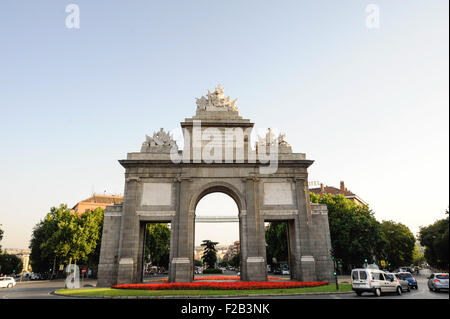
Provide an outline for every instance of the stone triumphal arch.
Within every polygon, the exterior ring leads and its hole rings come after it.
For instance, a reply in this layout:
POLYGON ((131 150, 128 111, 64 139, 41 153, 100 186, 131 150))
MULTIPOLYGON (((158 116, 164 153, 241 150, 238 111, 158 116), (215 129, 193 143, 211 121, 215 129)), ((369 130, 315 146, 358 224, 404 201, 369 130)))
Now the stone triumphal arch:
POLYGON ((195 209, 201 198, 212 192, 222 192, 233 198, 239 210, 239 222, 241 261, 241 281, 267 281, 265 232, 264 221, 287 221, 288 228, 289 261, 292 279, 303 281, 331 280, 333 276, 333 266, 330 256, 331 246, 326 206, 310 203, 309 198, 307 169, 314 162, 301 153, 294 153, 283 135, 275 136, 270 129, 265 138, 259 138, 255 150, 250 145, 250 136, 254 123, 239 116, 236 102, 223 95, 223 89, 220 85, 216 90, 197 100, 196 115, 181 122, 184 138, 184 147, 181 151, 171 136, 162 129, 151 137, 147 135, 140 152, 128 153, 126 159, 118 161, 125 169, 125 188, 123 204, 107 207, 105 214, 98 277, 98 286, 109 286, 115 284, 142 282, 144 223, 153 222, 164 222, 171 223, 169 282, 188 282, 193 281, 195 209))

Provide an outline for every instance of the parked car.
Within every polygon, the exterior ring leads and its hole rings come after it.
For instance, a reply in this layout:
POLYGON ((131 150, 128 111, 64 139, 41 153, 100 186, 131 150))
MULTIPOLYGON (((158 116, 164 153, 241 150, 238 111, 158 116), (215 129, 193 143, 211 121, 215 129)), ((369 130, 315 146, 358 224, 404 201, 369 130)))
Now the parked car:
POLYGON ((398 277, 400 277, 400 278, 408 281, 410 287, 414 289, 418 289, 418 286, 416 278, 409 272, 401 272, 397 273, 398 277))
POLYGON ((375 296, 381 296, 382 293, 396 292, 400 296, 402 292, 402 288, 400 283, 398 279, 393 276, 389 275, 382 271, 377 269, 372 269, 363 268, 359 269, 353 269, 351 274, 352 282, 352 290, 355 291, 358 296, 365 292, 370 292, 375 294, 375 296))
POLYGON ((0 277, 0 288, 11 288, 16 285, 16 281, 11 277, 0 277))
POLYGON ((432 291, 448 290, 449 288, 449 274, 447 273, 432 273, 428 279, 428 288, 432 291))
POLYGON ((30 278, 30 280, 39 280, 43 279, 43 276, 41 274, 37 273, 31 273, 30 278))
POLYGON ((399 282, 401 286, 403 292, 404 291, 410 292, 411 290, 411 288, 409 284, 409 281, 405 279, 402 279, 398 274, 390 273, 385 273, 390 276, 394 276, 399 282))

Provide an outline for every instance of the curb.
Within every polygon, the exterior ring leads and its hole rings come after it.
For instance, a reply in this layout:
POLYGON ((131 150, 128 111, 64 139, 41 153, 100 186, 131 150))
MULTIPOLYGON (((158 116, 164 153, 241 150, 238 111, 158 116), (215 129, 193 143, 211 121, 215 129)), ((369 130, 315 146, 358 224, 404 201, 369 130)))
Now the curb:
POLYGON ((211 299, 222 298, 227 299, 228 298, 238 299, 241 297, 277 297, 290 296, 313 295, 333 295, 350 294, 354 293, 353 291, 345 292, 328 292, 306 293, 278 294, 260 294, 238 295, 220 295, 198 296, 91 296, 69 295, 65 295, 56 293, 56 289, 49 294, 70 298, 93 299, 211 299))

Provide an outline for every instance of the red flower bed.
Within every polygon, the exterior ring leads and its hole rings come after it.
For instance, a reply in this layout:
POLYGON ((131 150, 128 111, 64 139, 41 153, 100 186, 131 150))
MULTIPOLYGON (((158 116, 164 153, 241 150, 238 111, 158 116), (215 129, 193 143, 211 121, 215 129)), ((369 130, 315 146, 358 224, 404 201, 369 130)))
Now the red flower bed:
POLYGON ((328 282, 300 282, 296 281, 278 282, 251 282, 237 281, 235 282, 203 282, 181 283, 171 283, 149 284, 131 284, 115 285, 111 288, 124 289, 160 290, 192 289, 207 289, 230 290, 268 289, 298 288, 307 287, 314 287, 328 284, 328 282))
MULTIPOLYGON (((240 277, 238 276, 207 276, 203 277, 195 277, 194 280, 240 280, 240 277)), ((275 277, 268 276, 267 278, 270 280, 274 280, 272 279, 279 280, 277 279, 286 280, 290 280, 289 278, 275 277)))
MULTIPOLYGON (((240 277, 238 276, 208 276, 204 277, 195 277, 194 280, 240 280, 240 277)), ((271 280, 290 280, 289 278, 275 277, 268 276, 268 279, 271 280)), ((148 282, 161 282, 168 281, 168 279, 167 278, 164 278, 160 279, 148 280, 148 282)))

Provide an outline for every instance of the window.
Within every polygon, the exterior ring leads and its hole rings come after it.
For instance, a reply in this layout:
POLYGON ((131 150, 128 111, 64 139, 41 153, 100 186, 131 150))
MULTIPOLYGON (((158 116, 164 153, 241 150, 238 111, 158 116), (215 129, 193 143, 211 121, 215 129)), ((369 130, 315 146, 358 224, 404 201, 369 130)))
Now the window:
POLYGON ((436 275, 436 278, 439 279, 449 279, 449 276, 446 274, 439 274, 441 275, 436 275))
POLYGON ((384 276, 384 274, 380 273, 378 273, 380 278, 379 279, 379 280, 384 281, 386 280, 384 276))
POLYGON ((373 273, 372 274, 372 280, 376 280, 376 281, 380 280, 380 274, 375 272, 373 273))
POLYGON ((367 273, 364 271, 360 271, 359 273, 360 279, 364 279, 363 280, 367 279, 367 273))
POLYGON ((358 280, 358 272, 357 271, 353 271, 352 274, 352 279, 354 280, 358 280))

